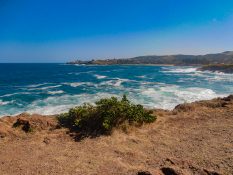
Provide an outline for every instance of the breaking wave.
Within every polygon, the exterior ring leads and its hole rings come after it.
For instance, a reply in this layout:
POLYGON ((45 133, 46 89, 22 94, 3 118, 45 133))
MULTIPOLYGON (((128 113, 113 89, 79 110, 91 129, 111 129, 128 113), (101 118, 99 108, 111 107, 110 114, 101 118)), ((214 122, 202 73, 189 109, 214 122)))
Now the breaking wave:
POLYGON ((95 74, 94 76, 98 79, 103 79, 108 77, 106 76, 95 74))
POLYGON ((197 68, 193 67, 186 68, 182 67, 163 67, 163 70, 160 72, 167 73, 185 73, 183 74, 188 73, 192 73, 197 71, 197 68))

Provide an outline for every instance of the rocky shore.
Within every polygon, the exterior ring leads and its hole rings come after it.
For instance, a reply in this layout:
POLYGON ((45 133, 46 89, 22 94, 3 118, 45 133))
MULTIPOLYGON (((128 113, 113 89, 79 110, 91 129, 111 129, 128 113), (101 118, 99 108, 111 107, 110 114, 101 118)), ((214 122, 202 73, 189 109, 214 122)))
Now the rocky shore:
POLYGON ((72 174, 79 175, 88 174, 92 175, 97 174, 107 175, 111 174, 120 175, 130 174, 134 175, 138 174, 169 175, 206 175, 233 174, 233 95, 223 98, 219 98, 207 101, 202 101, 178 105, 174 110, 170 111, 162 110, 158 109, 153 111, 157 118, 156 122, 138 127, 132 127, 126 131, 119 130, 115 130, 112 135, 87 138, 80 141, 75 140, 73 136, 76 133, 71 133, 68 129, 60 127, 58 122, 55 116, 47 116, 23 114, 14 117, 8 116, 0 118, 0 171, 2 175, 27 174, 72 174))
POLYGON ((207 65, 200 68, 197 70, 204 71, 218 72, 229 73, 233 73, 233 64, 218 64, 216 65, 207 65))

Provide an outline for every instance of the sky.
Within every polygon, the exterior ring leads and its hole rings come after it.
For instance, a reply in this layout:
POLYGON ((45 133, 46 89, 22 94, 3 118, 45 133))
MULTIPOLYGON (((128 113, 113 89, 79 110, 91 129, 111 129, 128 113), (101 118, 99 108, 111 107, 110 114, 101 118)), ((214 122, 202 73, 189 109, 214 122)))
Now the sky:
POLYGON ((201 54, 222 52, 233 49, 233 0, 0 0, 0 62, 18 63, 29 62, 33 63, 40 62, 64 62, 76 59, 84 60, 95 59, 118 58, 125 58, 143 55, 187 54, 201 54))

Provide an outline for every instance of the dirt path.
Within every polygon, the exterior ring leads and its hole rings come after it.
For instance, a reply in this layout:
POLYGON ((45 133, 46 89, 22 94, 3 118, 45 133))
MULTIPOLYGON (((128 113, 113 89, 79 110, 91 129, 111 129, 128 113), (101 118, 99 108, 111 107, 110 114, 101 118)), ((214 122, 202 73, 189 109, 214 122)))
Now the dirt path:
POLYGON ((37 119, 33 121, 37 127, 37 130, 27 134, 20 129, 12 128, 13 123, 19 118, 23 116, 11 118, 5 117, 0 120, 0 174, 3 175, 27 175, 40 174, 44 175, 49 174, 55 175, 59 174, 64 175, 68 174, 87 175, 101 174, 102 175, 124 175, 129 174, 136 175, 140 171, 148 171, 147 173, 164 175, 183 174, 192 175, 196 174, 211 175, 224 174, 229 175, 233 174, 233 96, 223 99, 217 99, 181 105, 172 111, 155 110, 158 118, 155 123, 138 128, 133 128, 127 133, 117 130, 110 136, 103 136, 95 138, 87 138, 79 142, 75 142, 67 133, 67 129, 54 129, 56 125, 56 121, 50 117, 45 117, 37 115, 28 117, 37 119))

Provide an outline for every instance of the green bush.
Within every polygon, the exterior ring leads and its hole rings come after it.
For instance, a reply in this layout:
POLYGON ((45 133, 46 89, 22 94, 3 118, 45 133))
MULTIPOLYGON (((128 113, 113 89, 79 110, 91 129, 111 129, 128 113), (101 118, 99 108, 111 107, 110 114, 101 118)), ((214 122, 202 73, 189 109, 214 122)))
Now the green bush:
POLYGON ((68 113, 61 114, 58 118, 59 121, 62 126, 65 126, 70 128, 88 132, 89 133, 93 132, 104 133, 110 133, 114 127, 119 127, 126 123, 130 125, 141 125, 144 123, 150 123, 156 120, 156 116, 152 115, 152 112, 144 109, 142 105, 138 105, 132 104, 124 94, 123 99, 119 100, 115 97, 107 98, 97 101, 95 107, 94 105, 86 104, 70 109, 68 113))

